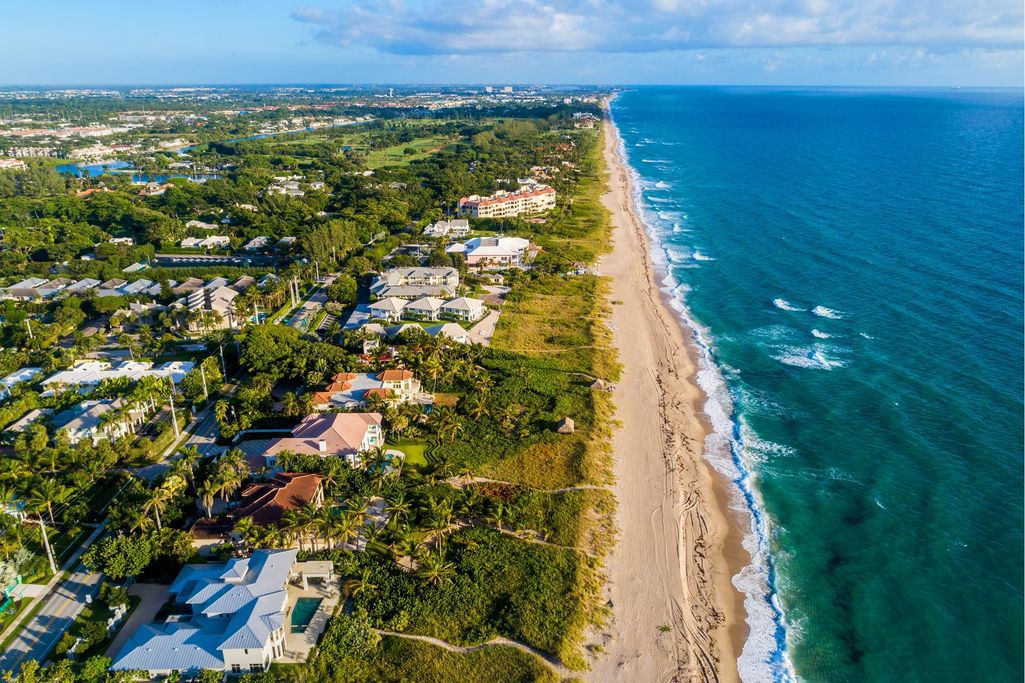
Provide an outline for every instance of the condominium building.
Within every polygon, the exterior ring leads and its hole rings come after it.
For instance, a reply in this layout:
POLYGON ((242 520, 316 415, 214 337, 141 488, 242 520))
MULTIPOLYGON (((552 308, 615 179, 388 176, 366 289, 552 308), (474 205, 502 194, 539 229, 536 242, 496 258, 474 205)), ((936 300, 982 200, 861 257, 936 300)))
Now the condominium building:
POLYGON ((486 197, 475 195, 461 198, 458 203, 458 212, 462 216, 503 218, 525 214, 541 213, 556 207, 556 191, 550 186, 538 184, 522 186, 514 192, 500 191, 486 197))

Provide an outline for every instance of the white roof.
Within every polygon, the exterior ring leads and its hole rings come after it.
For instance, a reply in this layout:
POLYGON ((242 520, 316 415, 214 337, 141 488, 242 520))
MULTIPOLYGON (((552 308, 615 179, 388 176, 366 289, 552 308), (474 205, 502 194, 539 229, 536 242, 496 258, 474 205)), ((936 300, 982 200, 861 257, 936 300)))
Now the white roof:
POLYGON ((102 380, 120 377, 126 377, 136 381, 146 376, 163 377, 170 377, 176 385, 195 365, 190 361, 178 361, 166 363, 154 369, 152 362, 134 361, 125 361, 114 367, 105 361, 91 360, 78 363, 73 368, 58 372, 42 381, 43 385, 58 384, 71 386, 99 384, 102 380))
POLYGON ((426 328, 427 333, 433 337, 437 337, 443 335, 457 342, 466 342, 469 336, 467 331, 456 323, 446 323, 426 328))
POLYGON ((378 310, 397 313, 402 311, 407 304, 404 300, 392 297, 389 297, 370 304, 369 308, 372 310, 378 310))
POLYGON ((412 309, 430 311, 439 311, 446 301, 433 297, 424 297, 411 302, 405 305, 407 309, 412 309))
POLYGON ((448 309, 470 311, 475 310, 483 306, 484 302, 482 300, 466 297, 460 297, 444 303, 443 308, 448 309))
POLYGON ((189 565, 184 568, 169 589, 177 603, 191 606, 191 617, 186 621, 170 621, 142 626, 119 652, 111 666, 112 670, 191 671, 204 668, 225 669, 225 651, 250 648, 261 650, 267 645, 273 632, 286 624, 287 583, 296 561, 297 550, 256 550, 250 558, 234 559, 225 564, 189 565))

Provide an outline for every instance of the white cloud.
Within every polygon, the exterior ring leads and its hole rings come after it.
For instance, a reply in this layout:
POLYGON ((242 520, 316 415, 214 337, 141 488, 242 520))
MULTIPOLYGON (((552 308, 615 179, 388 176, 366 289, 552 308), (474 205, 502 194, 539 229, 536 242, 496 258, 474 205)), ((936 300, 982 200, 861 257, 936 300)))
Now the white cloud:
POLYGON ((1020 49, 1023 41, 1023 9, 1021 0, 768 0, 755 3, 745 0, 347 0, 335 10, 306 5, 293 11, 293 19, 312 25, 317 40, 337 46, 361 45, 392 54, 430 55, 532 52, 656 52, 666 50, 744 47, 901 46, 935 51, 968 48, 1020 49))

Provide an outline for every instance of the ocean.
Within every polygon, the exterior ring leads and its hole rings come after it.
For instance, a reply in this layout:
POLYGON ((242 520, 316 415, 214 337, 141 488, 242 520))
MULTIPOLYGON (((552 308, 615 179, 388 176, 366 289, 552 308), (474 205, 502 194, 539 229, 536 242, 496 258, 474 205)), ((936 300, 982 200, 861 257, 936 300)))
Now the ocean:
POLYGON ((629 164, 635 172, 636 196, 674 304, 694 329, 705 356, 697 379, 710 397, 705 409, 717 430, 706 443, 709 460, 736 483, 733 507, 752 525, 745 543, 754 559, 733 581, 745 593, 751 631, 739 664, 744 680, 873 681, 1020 681, 1023 661, 1023 277, 1023 91, 712 88, 664 88, 623 91, 611 105, 629 164))

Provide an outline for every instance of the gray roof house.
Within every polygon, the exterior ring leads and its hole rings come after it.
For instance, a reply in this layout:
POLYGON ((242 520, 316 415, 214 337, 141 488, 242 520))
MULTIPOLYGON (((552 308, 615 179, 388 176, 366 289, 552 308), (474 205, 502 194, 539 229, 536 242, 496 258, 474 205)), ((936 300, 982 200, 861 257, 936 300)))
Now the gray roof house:
POLYGON ((111 670, 143 670, 154 676, 168 675, 172 672, 195 673, 204 668, 234 673, 264 671, 276 659, 284 655, 288 601, 287 584, 296 566, 297 550, 255 550, 250 558, 233 559, 225 564, 190 565, 184 568, 168 590, 181 614, 173 614, 161 623, 156 622, 140 627, 114 658, 111 670))

